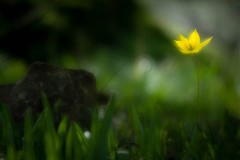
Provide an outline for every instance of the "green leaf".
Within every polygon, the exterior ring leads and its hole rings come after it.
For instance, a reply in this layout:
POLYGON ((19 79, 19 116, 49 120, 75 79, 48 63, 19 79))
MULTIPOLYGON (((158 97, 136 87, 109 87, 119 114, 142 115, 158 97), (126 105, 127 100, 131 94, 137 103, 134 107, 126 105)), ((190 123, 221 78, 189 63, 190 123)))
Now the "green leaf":
POLYGON ((131 106, 131 115, 133 122, 134 127, 136 131, 136 134, 141 137, 138 138, 143 138, 145 134, 141 123, 139 118, 134 107, 135 106, 131 106))
MULTIPOLYGON (((92 125, 94 126, 92 129, 90 141, 90 150, 88 159, 91 160, 96 160, 94 159, 103 160, 107 159, 108 155, 108 136, 109 130, 111 126, 114 112, 114 108, 115 96, 111 97, 111 98, 106 110, 104 117, 100 124, 94 124, 92 125)), ((95 121, 97 120, 94 121, 94 123, 99 123, 95 121)), ((96 115, 96 114, 97 113, 93 114, 96 115)), ((92 118, 96 119, 94 117, 92 118)))
POLYGON ((26 111, 25 119, 24 132, 25 148, 24 146, 25 154, 25 159, 28 160, 33 160, 35 159, 34 150, 34 143, 32 127, 33 126, 32 121, 32 112, 31 108, 27 108, 29 109, 26 111))

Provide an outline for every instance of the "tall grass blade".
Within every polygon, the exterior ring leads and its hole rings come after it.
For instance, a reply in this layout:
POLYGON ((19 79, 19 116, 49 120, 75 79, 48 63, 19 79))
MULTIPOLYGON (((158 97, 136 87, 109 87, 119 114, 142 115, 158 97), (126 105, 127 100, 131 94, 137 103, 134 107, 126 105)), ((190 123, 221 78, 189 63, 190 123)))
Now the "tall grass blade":
POLYGON ((16 158, 15 143, 14 136, 13 125, 13 121, 10 113, 8 108, 4 105, 0 104, 0 111, 1 127, 1 138, 2 142, 0 143, 3 148, 4 149, 0 151, 7 155, 8 159, 10 160, 14 160, 16 158))
MULTIPOLYGON (((108 105, 103 119, 100 123, 99 125, 97 121, 96 122, 96 118, 94 118, 93 126, 90 141, 90 150, 88 159, 91 160, 97 160, 95 159, 102 160, 106 160, 108 156, 108 136, 109 130, 111 126, 114 112, 114 108, 115 96, 111 97, 110 101, 108 105)), ((93 115, 96 116, 96 113, 93 115)))
POLYGON ((88 142, 85 136, 84 135, 82 130, 76 122, 73 122, 70 126, 67 136, 66 143, 66 159, 83 159, 83 160, 87 159, 87 154, 89 150, 88 143, 88 142))
POLYGON ((135 106, 131 106, 131 115, 134 127, 136 131, 136 134, 140 137, 138 138, 143 138, 145 134, 141 123, 139 118, 134 107, 135 106))
POLYGON ((29 108, 26 113, 25 119, 24 130, 24 136, 25 144, 24 148, 25 152, 24 151, 25 155, 25 159, 28 160, 35 160, 34 149, 34 141, 32 127, 33 126, 32 121, 32 112, 31 108, 29 108))

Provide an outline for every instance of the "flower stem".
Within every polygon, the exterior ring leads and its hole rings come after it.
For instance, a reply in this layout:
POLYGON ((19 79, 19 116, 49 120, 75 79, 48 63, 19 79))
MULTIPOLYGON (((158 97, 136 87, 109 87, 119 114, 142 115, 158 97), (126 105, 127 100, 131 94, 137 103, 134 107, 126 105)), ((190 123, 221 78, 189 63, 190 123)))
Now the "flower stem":
POLYGON ((200 88, 199 90, 200 86, 199 88, 200 85, 199 83, 200 81, 200 75, 199 71, 200 73, 199 69, 200 67, 199 66, 199 62, 197 54, 194 54, 195 60, 196 60, 197 70, 197 102, 199 106, 199 92, 200 88))

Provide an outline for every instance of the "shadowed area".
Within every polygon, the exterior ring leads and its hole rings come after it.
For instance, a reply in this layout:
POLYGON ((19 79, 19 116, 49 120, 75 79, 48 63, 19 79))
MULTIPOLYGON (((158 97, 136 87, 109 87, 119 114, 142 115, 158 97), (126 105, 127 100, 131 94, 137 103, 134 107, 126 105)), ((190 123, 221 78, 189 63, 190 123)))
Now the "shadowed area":
POLYGON ((29 68, 26 75, 22 79, 15 83, 11 84, 4 85, 0 85, 0 99, 5 103, 9 105, 12 114, 16 122, 23 121, 26 110, 29 107, 31 107, 34 114, 41 112, 43 109, 41 98, 41 93, 45 93, 52 107, 60 100, 61 101, 60 106, 56 114, 55 119, 56 122, 59 122, 62 116, 65 114, 69 115, 70 119, 80 122, 83 127, 89 128, 91 123, 91 111, 93 108, 97 98, 96 83, 95 77, 92 73, 82 70, 63 69, 49 64, 38 62, 34 62, 29 68))

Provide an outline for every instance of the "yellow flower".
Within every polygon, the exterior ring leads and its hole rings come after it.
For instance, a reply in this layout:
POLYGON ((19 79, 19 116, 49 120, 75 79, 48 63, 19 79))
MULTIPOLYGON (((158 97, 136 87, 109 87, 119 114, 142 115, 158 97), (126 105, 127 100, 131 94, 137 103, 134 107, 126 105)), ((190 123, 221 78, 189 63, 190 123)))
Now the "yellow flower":
POLYGON ((196 29, 195 29, 190 36, 189 39, 188 39, 181 35, 179 35, 180 39, 181 40, 175 40, 175 43, 178 49, 184 54, 194 54, 198 53, 201 49, 203 47, 209 43, 213 37, 208 38, 208 39, 201 43, 200 42, 200 37, 196 29))

